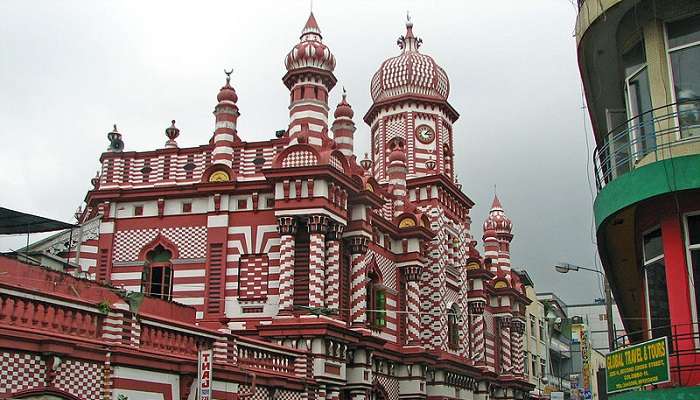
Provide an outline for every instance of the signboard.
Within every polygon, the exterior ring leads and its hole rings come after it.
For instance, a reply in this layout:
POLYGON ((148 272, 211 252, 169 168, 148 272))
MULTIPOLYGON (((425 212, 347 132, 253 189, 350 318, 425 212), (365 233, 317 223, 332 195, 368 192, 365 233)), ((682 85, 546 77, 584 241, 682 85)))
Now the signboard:
POLYGON ((555 391, 550 393, 550 400, 564 400, 564 392, 559 391, 555 391))
POLYGON ((670 369, 667 337, 652 340, 609 353, 606 357, 606 377, 608 394, 640 387, 651 384, 657 384, 670 381, 670 369))
POLYGON ((580 339, 580 346, 582 358, 582 365, 583 387, 584 390, 589 390, 591 386, 590 383, 590 356, 591 358, 590 344, 588 338, 588 333, 584 327, 579 331, 580 339))
POLYGON ((198 380, 197 384, 198 398, 200 400, 212 400, 212 379, 213 349, 200 349, 198 353, 198 380))

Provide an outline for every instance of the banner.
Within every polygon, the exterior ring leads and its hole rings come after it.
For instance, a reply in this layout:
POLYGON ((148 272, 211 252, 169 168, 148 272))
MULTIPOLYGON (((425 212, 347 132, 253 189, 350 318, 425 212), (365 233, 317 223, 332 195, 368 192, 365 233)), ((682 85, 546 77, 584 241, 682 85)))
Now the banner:
POLYGON ((200 349, 198 353, 198 379, 197 384, 198 400, 212 400, 212 379, 213 349, 200 349))
POLYGON ((667 337, 652 340, 609 353, 606 357, 606 376, 608 393, 614 393, 647 385, 663 383, 670 381, 670 370, 667 337))

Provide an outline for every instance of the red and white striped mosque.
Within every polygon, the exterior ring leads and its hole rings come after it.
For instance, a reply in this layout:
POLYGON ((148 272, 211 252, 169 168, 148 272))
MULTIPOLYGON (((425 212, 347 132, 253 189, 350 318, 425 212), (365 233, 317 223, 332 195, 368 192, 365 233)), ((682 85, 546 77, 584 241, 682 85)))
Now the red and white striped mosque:
POLYGON ((447 74, 433 58, 421 52, 422 40, 415 36, 410 20, 398 41, 399 53, 382 62, 370 82, 372 105, 362 118, 371 131, 371 151, 360 159, 354 146, 356 116, 345 94, 332 111, 327 99, 336 85, 336 58, 325 44, 314 14, 309 15, 299 40, 285 57, 283 83, 289 90, 289 126, 266 141, 246 141, 246 133, 238 130, 238 96, 228 73, 214 105, 215 129, 208 142, 198 147, 180 148, 175 120, 166 130, 164 147, 147 151, 125 151, 129 132, 109 131, 109 149, 100 156, 101 169, 78 215, 79 227, 30 245, 30 249, 64 261, 63 274, 36 267, 8 267, 0 279, 0 320, 4 329, 26 330, 26 336, 0 334, 0 398, 28 398, 41 389, 60 398, 139 400, 144 399, 194 399, 198 394, 197 353, 207 346, 213 348, 213 392, 198 398, 274 400, 524 399, 532 388, 524 374, 523 336, 527 301, 519 275, 510 268, 511 222, 496 197, 484 224, 483 253, 470 232, 472 200, 464 194, 454 172, 454 125, 460 115, 449 102, 450 83, 447 74), (133 304, 142 292, 140 309, 133 304), (53 287, 34 282, 53 281, 53 287))

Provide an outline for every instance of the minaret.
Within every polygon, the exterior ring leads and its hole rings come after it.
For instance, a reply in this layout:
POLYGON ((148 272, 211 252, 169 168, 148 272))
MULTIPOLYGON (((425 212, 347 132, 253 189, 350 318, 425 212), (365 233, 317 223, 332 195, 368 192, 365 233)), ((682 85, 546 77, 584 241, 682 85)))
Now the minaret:
POLYGON ((350 105, 347 101, 347 96, 344 88, 341 102, 338 104, 334 114, 335 119, 331 129, 334 134, 334 141, 341 152, 348 157, 352 156, 354 152, 354 133, 356 129, 353 119, 354 113, 350 105))
POLYGON ((299 42, 287 55, 285 61, 287 72, 283 78, 284 83, 290 91, 290 103, 289 110, 290 120, 288 132, 291 139, 289 144, 293 144, 305 141, 314 145, 321 145, 329 141, 328 132, 328 93, 333 88, 337 81, 333 73, 335 66, 335 58, 326 45, 322 43, 321 33, 313 13, 311 13, 302 31, 299 42))
POLYGON ((495 194, 489 214, 483 225, 484 234, 483 239, 485 251, 484 257, 492 259, 491 273, 503 272, 504 276, 510 280, 510 273, 511 269, 509 247, 513 237, 512 232, 512 221, 506 216, 500 201, 495 194))
POLYGON ((405 211, 405 200, 407 191, 406 186, 407 167, 406 164, 406 155, 403 142, 400 140, 394 140, 391 144, 392 150, 388 157, 388 176, 392 194, 394 198, 393 203, 393 213, 395 217, 405 211))
POLYGON ((236 128, 239 115, 239 110, 236 104, 238 98, 234 89, 230 84, 230 76, 233 70, 225 71, 227 76, 225 85, 220 90, 217 96, 218 103, 214 111, 216 123, 212 141, 214 145, 213 154, 213 160, 214 164, 223 164, 230 168, 232 164, 233 147, 235 142, 240 141, 238 137, 236 128))
POLYGON ((371 156, 374 163, 374 177, 381 183, 388 181, 388 143, 395 138, 400 138, 404 141, 409 180, 418 177, 443 174, 449 179, 453 179, 453 125, 459 115, 448 102, 449 90, 449 80, 447 74, 432 57, 421 52, 422 40, 414 35, 412 22, 407 20, 405 33, 396 41, 400 49, 399 54, 384 61, 374 75, 370 83, 370 92, 373 103, 363 120, 370 126, 372 141, 372 149, 371 156))

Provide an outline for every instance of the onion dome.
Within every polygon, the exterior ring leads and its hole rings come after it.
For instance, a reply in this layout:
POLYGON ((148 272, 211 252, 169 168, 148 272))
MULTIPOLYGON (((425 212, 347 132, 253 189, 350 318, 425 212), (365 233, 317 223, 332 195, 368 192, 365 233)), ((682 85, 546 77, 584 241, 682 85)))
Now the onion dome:
POLYGON ((497 195, 495 195, 489 215, 484 223, 483 228, 485 234, 490 231, 494 233, 503 233, 510 234, 512 229, 512 222, 505 214, 497 195))
POLYGON ((407 163, 406 153, 405 153, 401 147, 397 146, 391 152, 388 157, 389 164, 390 163, 394 161, 400 161, 403 163, 407 163))
POLYGON ((446 73, 430 56, 419 53, 418 49, 422 43, 422 39, 415 37, 412 31, 413 24, 409 19, 406 24, 407 34, 398 38, 397 43, 402 51, 400 55, 385 60, 373 77, 371 83, 371 96, 375 103, 384 100, 405 95, 417 95, 438 100, 447 100, 449 93, 449 81, 446 73))
POLYGON ((335 58, 326 45, 322 43, 322 35, 313 13, 311 13, 301 33, 300 41, 288 54, 285 59, 285 66, 288 71, 301 68, 316 68, 326 70, 330 72, 334 70, 336 63, 335 58))
POLYGON ((344 117, 351 118, 355 115, 350 105, 347 101, 345 88, 343 88, 343 92, 341 102, 338 104, 333 116, 336 118, 344 117))
POLYGON ((227 76, 226 80, 226 84, 221 88, 217 96, 217 101, 221 103, 226 101, 235 103, 238 99, 237 95, 234 88, 230 84, 230 76, 233 70, 228 71, 224 70, 227 76))

